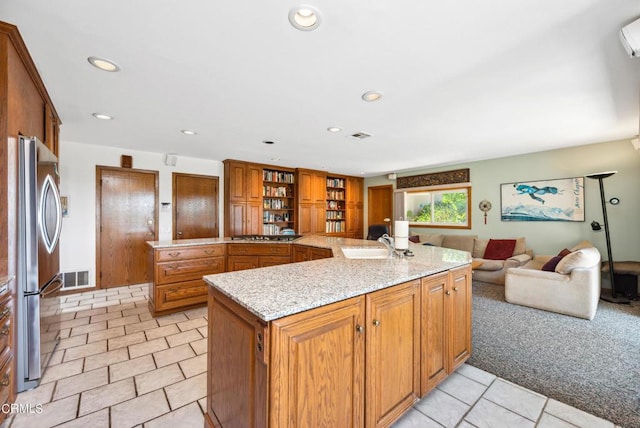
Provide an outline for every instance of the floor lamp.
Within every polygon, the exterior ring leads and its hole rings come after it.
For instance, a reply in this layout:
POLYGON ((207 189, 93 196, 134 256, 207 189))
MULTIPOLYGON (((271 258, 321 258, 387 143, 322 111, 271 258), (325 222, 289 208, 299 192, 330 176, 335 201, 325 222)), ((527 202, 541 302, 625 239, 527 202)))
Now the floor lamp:
POLYGON ((601 295, 601 299, 614 303, 625 304, 631 303, 626 299, 617 297, 615 288, 614 265, 611 247, 609 227, 606 206, 606 202, 604 190, 603 179, 607 178, 618 172, 616 171, 609 171, 605 172, 597 173, 587 175, 586 177, 592 179, 596 179, 599 181, 599 185, 601 200, 603 215, 605 233, 609 268, 609 273, 612 292, 612 297, 601 295))

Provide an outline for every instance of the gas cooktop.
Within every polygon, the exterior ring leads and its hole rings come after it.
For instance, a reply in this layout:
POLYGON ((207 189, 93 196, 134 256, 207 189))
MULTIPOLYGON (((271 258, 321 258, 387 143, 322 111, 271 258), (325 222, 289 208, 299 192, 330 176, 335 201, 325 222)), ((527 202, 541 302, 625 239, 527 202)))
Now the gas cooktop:
POLYGON ((233 240, 260 241, 292 241, 301 237, 301 235, 237 235, 230 238, 233 240))

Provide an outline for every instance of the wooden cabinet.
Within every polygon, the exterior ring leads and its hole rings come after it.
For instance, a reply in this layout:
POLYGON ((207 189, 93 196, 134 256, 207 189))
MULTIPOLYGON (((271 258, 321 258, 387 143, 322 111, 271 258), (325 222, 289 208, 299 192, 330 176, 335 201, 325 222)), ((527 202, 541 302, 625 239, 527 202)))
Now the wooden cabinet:
MULTIPOLYGON (((209 311, 209 352, 207 413, 205 417, 207 426, 258 427, 307 426, 388 427, 428 391, 471 355, 471 331, 470 268, 464 267, 327 305, 265 323, 214 288, 210 290, 209 311)), ((293 257, 306 252, 304 246, 294 244, 293 257)))
MULTIPOLYGON (((58 156, 58 136, 60 119, 17 27, 0 21, 0 113, 0 182, 0 279, 12 278, 0 285, 0 405, 15 402, 16 390, 14 369, 16 360, 13 343, 15 324, 14 302, 16 294, 16 285, 15 276, 17 271, 18 257, 16 253, 17 243, 17 177, 18 141, 19 135, 34 136, 43 142, 58 156)), ((0 425, 9 413, 0 411, 0 425)))
POLYGON ((387 427, 397 419, 420 398, 420 363, 421 317, 420 280, 416 280, 366 295, 366 406, 366 427, 387 427))
POLYGON ((225 244, 209 245, 183 246, 150 250, 150 265, 153 271, 153 282, 149 284, 149 305, 153 316, 157 316, 205 303, 207 299, 207 286, 202 277, 209 274, 225 272, 225 244))
POLYGON ((277 320, 272 323, 271 334, 270 401, 270 427, 298 426, 319 427, 363 427, 364 409, 364 358, 365 354, 364 299, 359 297, 350 299, 277 320))
POLYGON ((422 342, 421 395, 426 394, 471 356, 471 268, 463 267, 422 279, 422 342))
POLYGON ((359 177, 347 177, 347 190, 346 194, 347 200, 347 236, 353 238, 362 239, 364 231, 363 230, 363 215, 364 211, 363 202, 364 180, 359 177))
POLYGON ((225 160, 224 165, 225 178, 224 182, 225 190, 224 202, 225 216, 225 236, 231 236, 247 234, 260 234, 262 227, 262 166, 239 161, 225 160))
POLYGON ((291 262, 291 252, 290 245, 286 244, 257 244, 244 243, 234 244, 227 244, 227 271, 233 271, 257 268, 289 263, 291 262))
POLYGON ((304 245, 294 244, 292 246, 292 252, 291 261, 295 263, 296 262, 300 262, 320 259, 333 257, 332 249, 313 247, 304 245))
POLYGON ((322 236, 325 232, 325 207, 326 175, 323 171, 318 171, 302 169, 297 169, 297 187, 296 194, 297 219, 298 233, 304 235, 317 234, 322 236))

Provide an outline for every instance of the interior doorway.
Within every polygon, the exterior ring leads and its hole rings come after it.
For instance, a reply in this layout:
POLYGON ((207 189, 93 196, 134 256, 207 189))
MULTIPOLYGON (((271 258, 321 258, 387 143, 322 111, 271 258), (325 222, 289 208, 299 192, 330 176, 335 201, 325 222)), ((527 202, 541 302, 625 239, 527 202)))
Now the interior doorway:
MULTIPOLYGON (((390 230, 393 226, 393 222, 391 221, 387 223, 383 220, 388 219, 393 220, 393 185, 382 185, 380 186, 376 186, 368 187, 368 226, 374 224, 389 224, 390 230)), ((392 233, 391 229, 389 232, 392 233)))
POLYGON ((158 172, 112 167, 96 166, 96 283, 99 288, 105 288, 150 282, 147 263, 147 248, 146 241, 155 240, 158 235, 158 215, 157 211, 158 189, 158 172))
POLYGON ((189 239, 219 237, 218 218, 219 205, 218 194, 218 177, 201 175, 178 173, 172 173, 173 187, 173 239, 189 239))

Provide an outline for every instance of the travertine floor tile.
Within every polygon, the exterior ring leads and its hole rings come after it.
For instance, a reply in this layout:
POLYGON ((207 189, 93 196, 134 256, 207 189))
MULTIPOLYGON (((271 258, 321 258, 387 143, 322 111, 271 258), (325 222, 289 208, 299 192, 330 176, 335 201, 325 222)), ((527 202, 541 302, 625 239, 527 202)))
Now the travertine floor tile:
POLYGON ((135 376, 135 382, 138 395, 142 395, 152 391, 178 382, 184 380, 184 375, 176 363, 159 369, 153 370, 143 374, 135 376))
POLYGON ((60 425, 56 426, 56 428, 109 428, 109 409, 106 408, 104 409, 90 414, 60 425))
POLYGON ((155 319, 151 319, 146 321, 127 325, 125 327, 126 334, 131 334, 139 331, 150 330, 158 327, 157 321, 155 319))
POLYGON ((208 309, 206 305, 202 307, 186 311, 184 313, 189 319, 193 319, 203 317, 207 317, 208 313, 208 309))
POLYGON ((82 372, 83 364, 83 359, 79 359, 64 363, 53 366, 48 367, 43 376, 41 382, 43 384, 67 377, 72 376, 78 374, 82 372))
POLYGON ((151 353, 138 358, 114 364, 109 366, 110 380, 112 382, 120 380, 125 378, 130 377, 156 369, 151 353))
POLYGON ((129 350, 130 358, 136 358, 143 355, 161 351, 168 348, 168 345, 164 337, 155 339, 134 345, 129 346, 129 350))
POLYGON ((208 355, 204 354, 199 356, 185 360, 181 361, 179 364, 185 377, 189 378, 199 374, 207 371, 207 356, 208 355))
POLYGON ((61 350, 77 346, 87 344, 87 334, 82 334, 64 339, 61 339, 58 345, 57 350, 61 350))
POLYGON ((414 407, 421 412, 437 422, 447 427, 452 427, 457 425, 462 419, 470 407, 470 406, 439 390, 435 389, 428 394, 425 398, 416 403, 414 407))
POLYGON ((192 320, 177 323, 179 329, 184 332, 185 331, 191 330, 200 327, 207 326, 207 320, 202 317, 198 317, 200 318, 190 319, 192 320))
POLYGON ((53 396, 53 400, 57 400, 69 396, 104 385, 108 384, 108 371, 106 367, 86 372, 73 376, 58 380, 53 396))
POLYGON ((119 311, 115 311, 117 312, 108 312, 92 316, 91 317, 91 323, 93 323, 112 320, 114 319, 118 319, 122 317, 122 313, 119 311))
POLYGON ((414 407, 406 413, 397 421, 392 425, 392 428, 440 428, 443 426, 432 420, 425 415, 418 411, 414 407))
POLYGON ((469 412, 465 417, 466 421, 479 428, 507 427, 530 428, 535 426, 534 422, 483 398, 478 401, 478 402, 469 412))
POLYGON ((83 392, 80 399, 79 414, 81 416, 100 410, 131 399, 136 396, 134 382, 132 377, 120 381, 83 392))
POLYGON ((101 341, 95 342, 71 348, 66 349, 63 361, 65 362, 97 354, 107 352, 107 343, 106 339, 101 341))
POLYGON ((190 345, 193 349, 195 353, 199 355, 203 354, 207 352, 207 343, 208 339, 204 338, 205 339, 198 340, 190 343, 190 345))
POLYGON ((107 339, 123 336, 125 335, 124 326, 119 326, 114 328, 88 333, 87 343, 90 343, 107 339))
POLYGON ((152 340, 157 338, 162 337, 178 334, 179 330, 175 324, 170 324, 165 326, 156 328, 150 330, 146 330, 145 332, 147 340, 152 340))
POLYGON ((191 402, 196 401, 206 396, 206 373, 201 374, 166 387, 165 389, 168 400, 172 410, 183 406, 191 402))
POLYGON ((55 383, 50 381, 50 383, 42 384, 35 388, 21 393, 17 395, 16 400, 17 404, 18 403, 45 404, 51 401, 53 394, 55 383))
POLYGON ((477 382, 456 373, 452 373, 449 377, 442 382, 437 388, 467 404, 472 405, 480 398, 485 391, 487 387, 477 382))
POLYGON ((201 339, 202 337, 196 329, 192 330, 173 335, 172 335, 166 337, 168 344, 169 342, 170 347, 174 347, 195 341, 201 339))
POLYGON ((134 304, 132 308, 122 310, 123 317, 124 316, 128 316, 138 314, 147 313, 149 312, 148 308, 144 307, 135 307, 135 305, 134 304))
POLYGON ((208 331, 207 326, 202 326, 204 327, 200 327, 197 329, 204 338, 207 338, 208 336, 208 331))
POLYGON ((464 364, 456 370, 457 373, 469 378, 486 386, 489 386, 496 378, 496 376, 492 374, 467 364, 464 364))
POLYGON ((139 323, 140 319, 138 315, 130 315, 130 316, 112 319, 108 320, 108 327, 111 328, 122 325, 125 325, 135 323, 139 323))
POLYGON ((542 396, 538 394, 501 379, 496 379, 491 385, 484 394, 483 398, 488 400, 514 412, 532 421, 537 421, 546 402, 546 397, 542 396))
POLYGON ((184 344, 177 347, 154 353, 153 355, 155 360, 158 367, 161 367, 178 362, 196 356, 192 349, 188 344, 184 344))
POLYGON ((180 426, 185 427, 199 427, 204 426, 204 418, 202 412, 201 412, 197 403, 193 402, 168 414, 164 415, 145 423, 144 428, 175 428, 180 426))
POLYGON ((549 399, 544 411, 565 421, 581 427, 598 428, 613 428, 613 424, 610 422, 597 417, 553 399, 549 399))
POLYGON ((146 339, 144 332, 139 332, 132 334, 108 339, 108 349, 111 350, 135 344, 144 342, 146 339))
POLYGON ((76 336, 82 334, 103 330, 107 328, 106 322, 100 322, 96 323, 88 324, 72 328, 71 331, 70 336, 76 336))
POLYGON ((99 354, 90 356, 85 358, 84 369, 86 371, 93 370, 97 368, 104 367, 121 362, 125 361, 129 359, 128 349, 125 347, 99 354))
POLYGON ((158 390, 148 394, 140 396, 131 400, 121 403, 111 407, 111 424, 112 428, 129 428, 138 424, 155 418, 166 413, 170 410, 163 391, 158 390))
POLYGON ((178 322, 187 321, 188 319, 184 313, 180 312, 156 318, 160 327, 168 324, 174 324, 178 322))
POLYGON ((79 394, 59 400, 43 405, 42 413, 29 413, 17 414, 14 419, 11 426, 13 428, 39 428, 52 427, 61 423, 69 421, 75 418, 79 398, 79 394))

